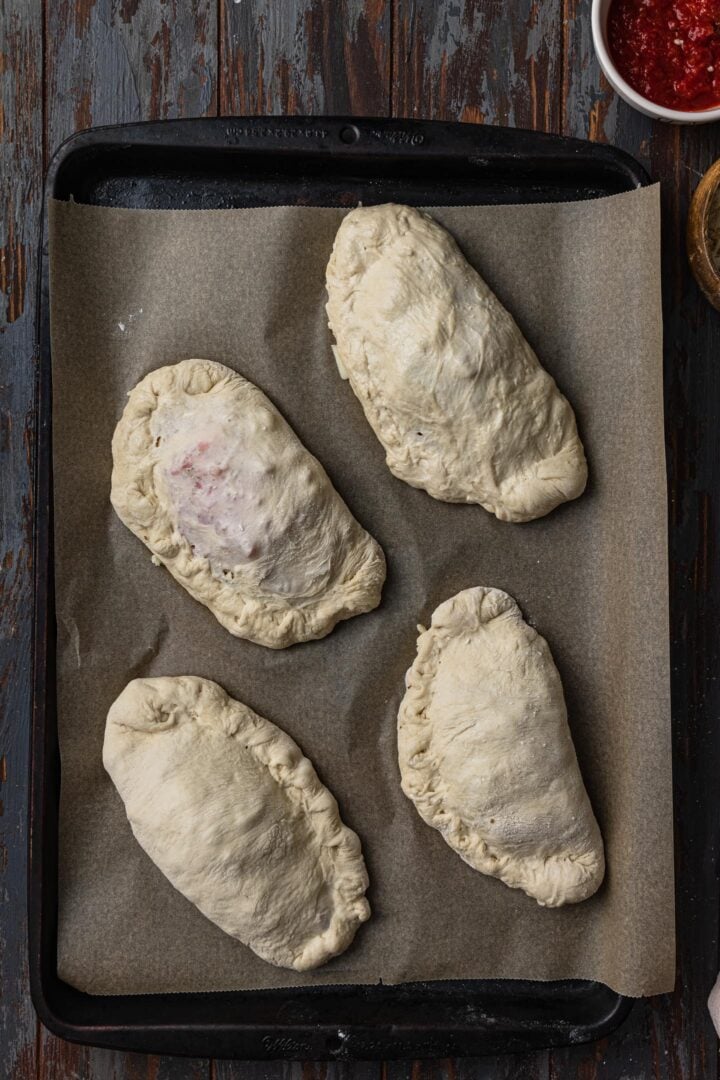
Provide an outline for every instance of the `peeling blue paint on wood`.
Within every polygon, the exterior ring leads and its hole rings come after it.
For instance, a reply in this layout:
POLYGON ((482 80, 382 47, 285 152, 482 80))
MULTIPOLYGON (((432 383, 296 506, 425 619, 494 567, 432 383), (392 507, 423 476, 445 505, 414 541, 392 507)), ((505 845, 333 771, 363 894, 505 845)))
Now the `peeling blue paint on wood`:
POLYGON ((200 0, 181 9, 176 0, 76 0, 75 4, 48 4, 48 40, 53 44, 47 56, 48 145, 53 149, 76 130, 93 126, 149 119, 168 119, 216 114, 217 108, 217 8, 214 0, 200 0))
POLYGON ((3 182, 0 191, 0 423, 0 1048, 0 1074, 23 1080, 36 1076, 37 1023, 27 992, 26 848, 31 664, 32 562, 32 489, 34 410, 36 366, 34 335, 36 249, 41 203, 42 161, 42 117, 41 108, 42 34, 40 9, 21 0, 5 0, 0 21, 0 172, 3 182))
POLYGON ((402 116, 454 120, 556 130, 559 124, 559 100, 557 89, 560 80, 562 12, 562 0, 519 0, 511 5, 499 2, 436 3, 432 0, 394 0, 394 112, 402 116))
POLYGON ((276 0, 242 0, 241 4, 224 3, 224 29, 222 114, 328 114, 385 115, 389 110, 389 78, 390 0, 341 0, 332 6, 323 0, 288 0, 280 5, 276 0))

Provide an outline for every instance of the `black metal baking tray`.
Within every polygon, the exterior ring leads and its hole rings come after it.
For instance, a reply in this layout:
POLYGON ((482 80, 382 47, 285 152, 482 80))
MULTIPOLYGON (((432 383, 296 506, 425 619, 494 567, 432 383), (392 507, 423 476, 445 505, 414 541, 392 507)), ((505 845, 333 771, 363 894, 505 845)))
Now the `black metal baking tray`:
MULTIPOLYGON (((40 357, 35 546, 36 584, 29 894, 30 975, 33 1002, 42 1022, 55 1033, 72 1041, 126 1050, 198 1056, 334 1060, 446 1057, 515 1051, 589 1041, 608 1035, 628 1014, 632 1002, 597 982, 464 981, 364 987, 355 986, 223 993, 95 997, 77 991, 59 979, 56 972, 58 803, 60 771, 56 724, 51 445, 51 389, 46 212, 42 253, 39 314, 40 357)), ((54 198, 106 206, 149 208, 220 208, 277 205, 350 205, 393 200, 418 205, 512 203, 588 199, 637 188, 650 181, 634 159, 611 147, 524 131, 459 124, 379 119, 277 118, 196 119, 109 127, 79 133, 64 144, 53 158, 46 181, 46 200, 54 198)))

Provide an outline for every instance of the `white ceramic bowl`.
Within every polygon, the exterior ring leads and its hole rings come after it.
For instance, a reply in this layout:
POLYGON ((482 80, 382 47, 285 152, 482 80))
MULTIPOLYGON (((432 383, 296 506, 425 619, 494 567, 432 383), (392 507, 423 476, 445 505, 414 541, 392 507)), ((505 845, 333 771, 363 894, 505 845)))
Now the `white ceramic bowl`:
POLYGON ((591 22, 593 41, 600 65, 608 81, 621 98, 637 110, 653 118, 681 124, 700 124, 720 120, 720 107, 699 111, 688 111, 671 109, 654 103, 641 95, 630 86, 619 73, 610 54, 607 43, 607 25, 608 13, 612 0, 592 0, 591 22))

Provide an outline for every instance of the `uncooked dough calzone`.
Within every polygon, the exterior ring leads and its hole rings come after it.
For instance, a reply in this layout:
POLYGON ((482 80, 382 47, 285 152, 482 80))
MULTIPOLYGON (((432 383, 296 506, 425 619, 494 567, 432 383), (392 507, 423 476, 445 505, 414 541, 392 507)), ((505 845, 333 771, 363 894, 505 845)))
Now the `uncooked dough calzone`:
POLYGON ((479 503, 502 520, 521 522, 542 516, 562 502, 578 497, 586 486, 587 466, 573 411, 507 311, 462 254, 453 238, 435 220, 411 207, 391 204, 353 209, 340 224, 327 270, 328 316, 340 373, 348 379, 385 451, 388 467, 399 478, 443 501, 479 503))
POLYGON ((230 633, 276 649, 328 634, 338 621, 377 607, 386 573, 382 549, 354 518, 317 460, 307 451, 275 407, 256 386, 222 364, 194 358, 152 372, 134 387, 113 438, 112 503, 123 523, 149 547, 153 555, 194 598, 205 604, 230 633))
POLYGON ((402 787, 422 816, 470 866, 534 897, 541 906, 553 907, 581 901, 592 895, 602 883, 605 868, 603 842, 580 773, 568 724, 561 680, 545 640, 525 622, 514 599, 499 589, 476 587, 458 593, 435 609, 430 629, 419 633, 416 658, 406 677, 407 690, 398 715, 398 742, 402 787))
POLYGON ((336 802, 292 739, 275 725, 229 697, 219 685, 207 680, 190 676, 141 679, 130 682, 108 712, 102 762, 122 798, 136 840, 171 883, 208 918, 271 964, 303 971, 317 967, 345 950, 370 911, 364 895, 368 879, 358 836, 342 823, 336 802))

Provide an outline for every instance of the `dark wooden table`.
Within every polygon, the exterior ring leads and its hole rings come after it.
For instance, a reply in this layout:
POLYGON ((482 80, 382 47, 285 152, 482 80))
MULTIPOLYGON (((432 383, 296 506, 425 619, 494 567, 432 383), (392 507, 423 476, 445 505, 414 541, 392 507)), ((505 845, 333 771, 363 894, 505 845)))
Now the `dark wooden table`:
POLYGON ((720 440, 720 317, 703 302, 687 270, 683 235, 688 199, 703 170, 720 154, 720 127, 681 128, 654 124, 618 101, 601 76, 590 44, 590 0, 176 0, 0 0, 0 358, 0 965, 0 1077, 94 1080, 294 1077, 483 1078, 495 1080, 718 1080, 718 1045, 704 1004, 718 968, 720 789, 720 708, 718 535, 720 440), (670 508, 672 643, 679 968, 676 993, 639 1002, 621 1031, 594 1045, 503 1058, 348 1065, 258 1064, 160 1059, 73 1047, 38 1026, 28 995, 25 898, 31 633, 36 252, 44 170, 55 147, 75 130, 94 125, 159 118, 264 113, 394 115, 530 127, 612 142, 632 152, 663 185, 666 415, 670 508))

